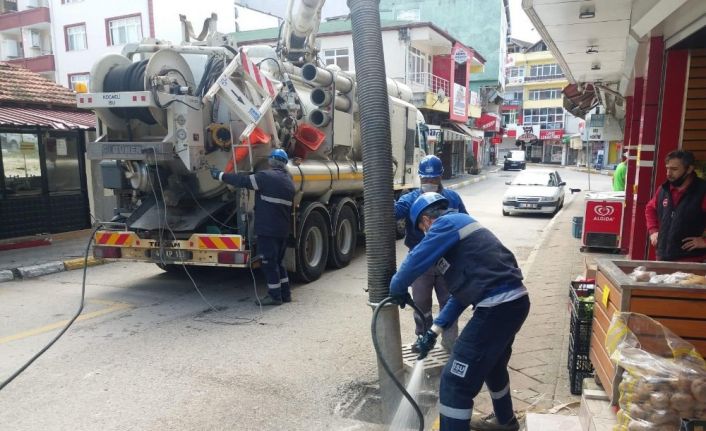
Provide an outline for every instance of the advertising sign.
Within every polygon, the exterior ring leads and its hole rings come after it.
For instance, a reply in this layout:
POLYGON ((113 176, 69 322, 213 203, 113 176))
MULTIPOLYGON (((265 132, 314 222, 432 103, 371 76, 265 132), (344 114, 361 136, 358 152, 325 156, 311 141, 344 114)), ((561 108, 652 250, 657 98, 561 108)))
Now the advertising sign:
POLYGON ((596 200, 586 200, 584 235, 587 233, 594 233, 613 234, 617 236, 621 235, 621 227, 623 204, 621 200, 612 201, 596 200))
POLYGON ((517 140, 528 141, 535 140, 539 139, 540 131, 540 125, 517 125, 516 130, 517 140))
POLYGON ((453 100, 451 120, 461 121, 465 122, 467 119, 467 102, 466 87, 455 83, 453 85, 453 100))
POLYGON ((563 136, 563 130, 559 129, 555 130, 541 130, 539 135, 539 139, 544 140, 558 140, 562 138, 563 136))

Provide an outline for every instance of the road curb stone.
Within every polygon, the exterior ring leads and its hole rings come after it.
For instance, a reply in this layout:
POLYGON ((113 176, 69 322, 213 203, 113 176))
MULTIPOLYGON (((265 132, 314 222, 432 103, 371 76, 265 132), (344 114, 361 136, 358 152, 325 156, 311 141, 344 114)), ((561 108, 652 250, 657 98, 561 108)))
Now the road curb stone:
POLYGON ((62 261, 53 261, 40 264, 17 268, 18 272, 19 272, 22 279, 29 278, 37 277, 54 273, 61 272, 65 271, 64 262, 62 261))

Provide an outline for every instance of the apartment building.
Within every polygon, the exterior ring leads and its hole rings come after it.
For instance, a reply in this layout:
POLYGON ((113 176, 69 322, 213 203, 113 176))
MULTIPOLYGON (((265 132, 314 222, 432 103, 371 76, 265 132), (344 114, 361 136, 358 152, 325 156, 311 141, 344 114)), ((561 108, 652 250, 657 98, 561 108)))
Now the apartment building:
POLYGON ((71 89, 79 81, 88 83, 91 67, 97 58, 110 53, 120 53, 126 44, 139 42, 146 38, 155 38, 180 44, 183 36, 180 15, 185 15, 192 24, 195 32, 199 33, 205 20, 213 13, 218 13, 217 30, 222 33, 229 33, 239 29, 251 29, 278 26, 280 21, 277 17, 236 4, 231 0, 201 0, 197 2, 173 2, 169 0, 142 0, 120 1, 90 0, 0 0, 0 60, 26 68, 71 89))
POLYGON ((512 149, 520 148, 526 150, 527 161, 562 164, 575 163, 578 148, 572 148, 569 136, 579 132, 580 121, 564 110, 562 91, 569 83, 559 65, 542 40, 532 44, 512 38, 508 42, 508 58, 506 72, 505 100, 502 107, 503 122, 506 126, 502 144, 499 149, 501 155, 512 149))

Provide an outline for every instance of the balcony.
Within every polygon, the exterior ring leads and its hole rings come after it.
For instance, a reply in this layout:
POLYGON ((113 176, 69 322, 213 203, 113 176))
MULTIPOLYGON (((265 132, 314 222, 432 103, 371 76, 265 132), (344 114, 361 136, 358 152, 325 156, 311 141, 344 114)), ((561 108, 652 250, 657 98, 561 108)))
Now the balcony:
POLYGON ((414 93, 425 92, 437 93, 441 89, 447 97, 450 93, 450 85, 449 80, 440 77, 426 72, 421 73, 411 73, 407 75, 405 82, 412 90, 414 93))
POLYGON ((51 72, 55 71, 55 63, 53 55, 41 55, 41 56, 22 58, 11 60, 7 60, 6 62, 13 65, 25 68, 31 71, 36 73, 51 72))
POLYGON ((35 8, 27 9, 22 11, 0 14, 0 31, 24 27, 29 27, 43 23, 51 23, 49 7, 37 7, 35 8))
POLYGON ((524 77, 524 81, 525 83, 532 82, 536 82, 553 80, 566 79, 564 74, 556 74, 552 75, 529 76, 524 77))

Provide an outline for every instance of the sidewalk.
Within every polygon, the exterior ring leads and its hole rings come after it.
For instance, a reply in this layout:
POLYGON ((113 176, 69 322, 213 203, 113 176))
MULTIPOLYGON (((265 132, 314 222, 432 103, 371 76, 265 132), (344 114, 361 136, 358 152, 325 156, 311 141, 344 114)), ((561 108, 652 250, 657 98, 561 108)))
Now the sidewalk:
MULTIPOLYGON (((63 271, 83 268, 85 250, 92 230, 84 230, 50 235, 51 241, 44 245, 0 251, 0 282, 41 276, 63 271)), ((445 187, 449 189, 457 189, 486 179, 488 173, 497 172, 497 167, 489 166, 488 170, 478 175, 471 175, 465 174, 449 180, 444 180, 445 187)), ((89 266, 104 263, 93 258, 89 253, 89 266)), ((31 244, 39 241, 26 241, 31 244)))

